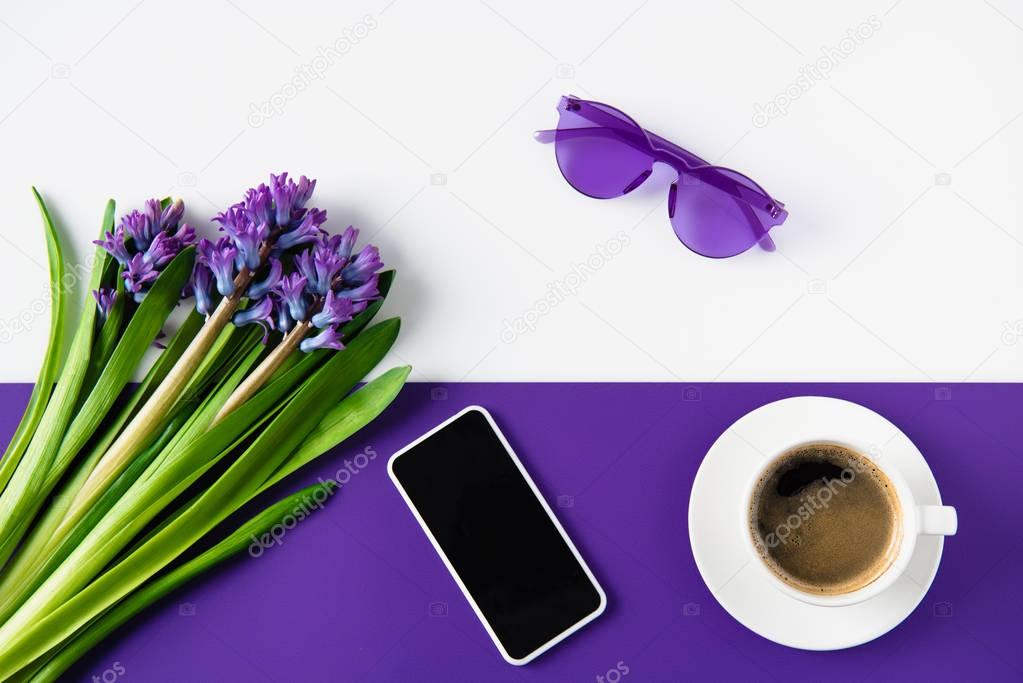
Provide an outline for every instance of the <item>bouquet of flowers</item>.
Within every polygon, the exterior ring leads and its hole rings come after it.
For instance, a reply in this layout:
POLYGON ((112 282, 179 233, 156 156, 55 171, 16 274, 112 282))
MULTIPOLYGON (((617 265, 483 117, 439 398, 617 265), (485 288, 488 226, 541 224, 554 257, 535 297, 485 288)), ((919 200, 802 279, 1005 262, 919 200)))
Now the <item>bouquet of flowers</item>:
POLYGON ((126 620, 183 583, 240 550, 309 500, 322 501, 335 490, 330 482, 313 485, 276 502, 240 525, 231 517, 240 508, 374 419, 398 394, 411 368, 395 367, 360 387, 359 382, 383 359, 399 332, 398 318, 370 325, 393 281, 372 244, 357 249, 358 231, 351 227, 336 235, 325 230, 326 212, 309 206, 316 182, 282 173, 246 192, 243 199, 214 218, 222 234, 218 240, 200 239, 184 219, 183 202, 153 199, 115 222, 115 203, 108 201, 92 267, 88 299, 73 334, 67 339, 67 270, 59 237, 41 196, 35 193, 45 227, 52 295, 49 346, 26 411, 0 462, 0 680, 51 681, 126 620), (162 333, 174 308, 185 298, 194 299, 194 309, 168 338, 162 333), (148 349, 155 344, 162 349, 138 385, 131 383, 148 349))

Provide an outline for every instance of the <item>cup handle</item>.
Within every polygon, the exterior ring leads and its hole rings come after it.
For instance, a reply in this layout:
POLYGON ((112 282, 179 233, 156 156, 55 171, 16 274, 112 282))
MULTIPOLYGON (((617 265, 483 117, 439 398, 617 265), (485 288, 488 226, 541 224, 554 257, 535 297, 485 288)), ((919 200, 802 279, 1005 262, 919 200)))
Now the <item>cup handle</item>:
POLYGON ((935 535, 950 536, 956 533, 958 524, 956 508, 949 506, 918 506, 918 512, 920 533, 924 535, 935 535))

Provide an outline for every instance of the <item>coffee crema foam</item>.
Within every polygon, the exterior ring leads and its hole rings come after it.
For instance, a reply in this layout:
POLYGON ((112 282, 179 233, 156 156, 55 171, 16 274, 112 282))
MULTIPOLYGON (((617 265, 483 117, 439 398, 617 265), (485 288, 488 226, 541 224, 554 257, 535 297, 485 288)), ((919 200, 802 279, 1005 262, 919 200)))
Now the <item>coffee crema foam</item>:
POLYGON ((901 540, 901 508, 892 482, 866 457, 843 445, 820 442, 795 447, 776 458, 757 482, 748 510, 750 532, 761 558, 773 573, 796 589, 817 595, 838 595, 858 590, 875 580, 891 566, 901 540))

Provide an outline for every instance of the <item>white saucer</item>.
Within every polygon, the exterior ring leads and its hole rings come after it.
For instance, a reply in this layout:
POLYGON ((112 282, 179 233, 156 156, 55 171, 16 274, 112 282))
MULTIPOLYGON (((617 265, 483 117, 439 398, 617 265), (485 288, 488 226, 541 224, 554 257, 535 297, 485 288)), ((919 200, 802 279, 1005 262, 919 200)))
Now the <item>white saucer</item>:
POLYGON ((776 456, 793 443, 834 439, 836 434, 858 434, 861 438, 857 445, 873 456, 892 463, 903 474, 918 503, 940 505, 940 495, 933 475, 917 447, 891 422, 858 404, 826 397, 798 397, 767 404, 740 418, 717 439, 702 462, 694 481, 689 508, 689 536, 696 564, 708 588, 724 609, 743 625, 763 637, 786 646, 809 650, 833 650, 857 646, 883 635, 903 621, 919 605, 936 574, 944 545, 942 536, 921 536, 905 573, 888 590, 864 602, 844 607, 814 606, 783 594, 748 554, 738 506, 743 506, 749 476, 769 458, 776 456))

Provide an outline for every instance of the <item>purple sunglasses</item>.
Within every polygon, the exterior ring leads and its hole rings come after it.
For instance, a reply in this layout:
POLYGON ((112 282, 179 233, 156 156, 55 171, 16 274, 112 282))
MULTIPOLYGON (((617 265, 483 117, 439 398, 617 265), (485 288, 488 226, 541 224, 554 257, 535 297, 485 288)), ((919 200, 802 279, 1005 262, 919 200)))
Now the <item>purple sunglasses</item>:
POLYGON ((678 179, 670 185, 668 199, 668 212, 674 231, 681 242, 694 252, 707 257, 724 258, 740 254, 758 243, 765 251, 774 251, 775 245, 767 231, 784 222, 788 214, 782 202, 775 200, 753 180, 731 169, 713 165, 671 142, 640 127, 631 117, 611 106, 564 95, 558 105, 559 118, 558 129, 537 131, 534 137, 542 143, 554 142, 559 169, 570 185, 587 196, 604 200, 625 195, 639 186, 651 175, 654 162, 666 163, 676 171, 684 188, 680 193, 678 179))

